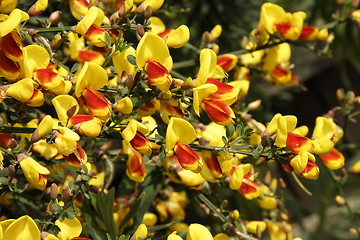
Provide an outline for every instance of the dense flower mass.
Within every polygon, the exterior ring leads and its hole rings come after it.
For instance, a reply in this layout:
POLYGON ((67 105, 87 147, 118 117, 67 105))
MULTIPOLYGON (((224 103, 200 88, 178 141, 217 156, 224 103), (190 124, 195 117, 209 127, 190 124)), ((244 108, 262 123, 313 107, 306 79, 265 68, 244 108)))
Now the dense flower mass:
MULTIPOLYGON (((338 25, 360 22, 359 1, 350 4, 337 1, 340 9, 334 21, 321 25, 304 11, 289 12, 277 4, 266 2, 257 7, 258 16, 251 25, 253 29, 236 44, 238 49, 229 50, 223 39, 233 37, 229 33, 233 26, 229 19, 228 26, 218 24, 204 31, 181 22, 182 16, 206 3, 173 2, 160 0, 92 0, 36 1, 0 0, 0 240, 132 240, 145 239, 190 240, 266 239, 277 240, 308 239, 303 225, 312 216, 297 206, 297 213, 291 209, 305 199, 303 192, 323 200, 326 208, 333 202, 345 207, 352 221, 337 228, 347 227, 344 240, 360 236, 359 216, 347 200, 344 189, 347 178, 352 190, 360 172, 360 161, 354 158, 358 146, 346 137, 347 129, 359 113, 360 98, 352 91, 336 90, 338 105, 316 115, 310 126, 300 125, 304 120, 298 114, 279 113, 271 102, 277 94, 282 102, 290 97, 292 89, 306 91, 302 74, 291 61, 300 47, 318 54, 331 54, 331 44, 337 41, 338 25), (324 182, 327 186, 327 196, 319 189, 324 182)), ((318 229, 323 230, 327 213, 323 209, 318 229)), ((344 88, 349 89, 351 85, 348 81, 344 88)))

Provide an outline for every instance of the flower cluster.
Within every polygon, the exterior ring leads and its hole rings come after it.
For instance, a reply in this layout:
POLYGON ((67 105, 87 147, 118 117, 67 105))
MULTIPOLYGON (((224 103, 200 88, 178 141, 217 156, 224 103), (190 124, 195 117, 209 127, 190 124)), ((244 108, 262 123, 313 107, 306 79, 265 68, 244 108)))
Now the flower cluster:
MULTIPOLYGON (((292 176, 300 189, 309 192, 297 177, 314 180, 319 179, 321 166, 316 165, 317 158, 325 165, 339 185, 335 170, 346 171, 345 155, 337 149, 346 150, 343 142, 346 124, 339 121, 338 113, 343 113, 348 120, 359 114, 356 110, 360 100, 353 92, 338 92, 339 106, 316 118, 311 137, 307 137, 311 126, 297 126, 297 116, 277 113, 272 117, 253 117, 251 112, 261 109, 261 100, 252 101, 251 89, 260 76, 270 88, 296 86, 301 84, 290 62, 292 48, 297 45, 325 51, 334 39, 330 28, 305 25, 306 12, 289 13, 274 3, 262 3, 257 25, 242 42, 242 50, 224 53, 219 40, 222 36, 222 26, 216 25, 212 30, 204 32, 198 48, 191 43, 190 28, 184 24, 168 29, 165 14, 174 10, 163 0, 126 0, 112 1, 70 0, 56 4, 46 0, 39 0, 32 4, 14 0, 2 0, 0 4, 0 206, 0 240, 75 240, 106 239, 110 240, 141 239, 196 240, 259 239, 263 236, 278 240, 296 239, 290 213, 285 204, 287 187, 283 176, 292 176), (229 204, 231 195, 252 207, 256 207, 261 214, 248 215, 238 204, 229 204), (192 51, 190 60, 179 61, 179 55, 192 51), (69 12, 53 11, 60 5, 67 5, 69 12), (193 67, 188 71, 180 71, 187 67, 193 67)), ((349 167, 349 173, 360 173, 360 161, 349 167)), ((346 16, 357 20, 357 10, 346 16)))

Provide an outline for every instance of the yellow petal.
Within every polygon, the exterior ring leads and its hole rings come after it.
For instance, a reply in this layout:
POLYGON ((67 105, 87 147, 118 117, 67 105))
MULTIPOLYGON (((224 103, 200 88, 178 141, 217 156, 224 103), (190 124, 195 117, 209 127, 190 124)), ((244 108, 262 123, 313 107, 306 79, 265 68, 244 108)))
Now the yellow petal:
POLYGON ((69 95, 59 95, 52 99, 52 103, 55 108, 58 118, 63 125, 64 126, 66 126, 68 118, 67 113, 68 110, 74 107, 75 110, 73 116, 74 114, 75 116, 79 109, 79 105, 76 99, 73 97, 69 95))
POLYGON ((214 93, 218 90, 217 86, 213 84, 204 84, 200 86, 199 87, 193 88, 193 99, 194 97, 193 106, 194 110, 197 115, 200 116, 200 107, 202 100, 214 93))
POLYGON ((162 20, 158 17, 152 16, 153 17, 149 17, 151 18, 149 19, 151 23, 149 27, 151 27, 151 31, 155 33, 156 34, 158 34, 164 32, 166 29, 166 27, 162 20))
POLYGON ((194 223, 189 226, 189 229, 187 235, 186 240, 213 240, 213 238, 209 230, 204 226, 203 225, 194 223))
POLYGON ((167 128, 166 137, 166 147, 167 151, 173 149, 176 143, 180 142, 184 144, 189 144, 193 142, 196 138, 196 132, 192 125, 187 121, 180 118, 174 117, 172 117, 169 122, 169 124, 167 128))
POLYGON ((135 136, 137 131, 139 131, 144 134, 147 134, 149 131, 149 129, 143 124, 133 119, 131 119, 129 123, 126 128, 125 128, 121 134, 125 141, 130 142, 135 136))
POLYGON ((51 132, 53 128, 53 120, 51 116, 50 115, 46 115, 41 121, 37 129, 38 129, 38 133, 40 138, 43 136, 44 136, 51 132))
POLYGON ((161 64, 170 72, 171 68, 172 68, 173 62, 169 52, 169 50, 165 42, 162 38, 155 34, 147 31, 141 39, 137 47, 136 52, 136 61, 137 65, 140 69, 144 68, 146 63, 151 60, 157 62, 161 64))
POLYGON ((10 14, 8 18, 4 21, 0 22, 0 37, 2 37, 6 35, 16 28, 20 22, 24 21, 29 19, 29 15, 19 9, 14 9, 10 14))
POLYGON ((43 11, 47 8, 48 4, 48 0, 38 0, 35 4, 35 10, 36 12, 41 11, 43 11))
POLYGON ((92 24, 99 26, 101 25, 104 19, 104 15, 105 17, 103 10, 95 6, 92 6, 85 15, 83 19, 76 25, 76 32, 81 34, 84 35, 88 30, 92 24))
POLYGON ((45 48, 38 45, 28 45, 22 49, 23 51, 24 59, 20 64, 21 69, 22 73, 21 73, 24 78, 32 78, 33 76, 33 72, 37 69, 46 68, 48 65, 50 61, 50 56, 48 52, 47 52, 45 48))
POLYGON ((16 220, 10 224, 4 233, 3 240, 40 240, 40 232, 36 224, 32 218, 27 215, 24 215, 16 220))
POLYGON ((183 240, 180 236, 176 234, 176 231, 172 232, 167 238, 167 240, 183 240))
POLYGON ((167 46, 173 48, 179 48, 183 46, 189 41, 190 37, 190 33, 189 29, 186 25, 182 25, 170 33, 167 37, 166 42, 167 46))
POLYGON ((145 224, 140 224, 136 231, 134 235, 135 235, 135 239, 141 238, 142 239, 146 239, 148 233, 147 228, 145 224))
POLYGON ((57 236, 59 239, 60 240, 67 240, 72 238, 77 237, 81 234, 82 230, 82 226, 78 219, 76 217, 72 219, 65 218, 63 221, 56 220, 55 223, 60 229, 60 231, 57 236))
POLYGON ((107 73, 106 73, 105 69, 100 66, 97 64, 90 62, 85 62, 84 65, 80 71, 76 82, 75 93, 77 97, 81 96, 81 95, 85 88, 88 88, 99 89, 106 85, 108 81, 107 73))
POLYGON ((265 231, 266 227, 266 223, 263 221, 249 221, 246 225, 246 230, 251 233, 256 234, 257 232, 258 227, 261 232, 265 231))
POLYGON ((129 62, 127 58, 130 54, 131 55, 135 56, 135 50, 133 47, 129 47, 129 48, 121 52, 116 53, 112 58, 116 72, 120 77, 123 73, 124 72, 128 74, 132 74, 135 75, 135 66, 130 63, 129 62))
POLYGON ((206 81, 208 77, 212 75, 215 69, 216 65, 217 58, 216 54, 213 50, 209 49, 202 49, 200 53, 200 67, 196 81, 195 86, 197 87, 201 85, 205 84, 206 81))
POLYGON ((148 6, 151 6, 152 10, 155 11, 159 9, 163 5, 164 1, 165 0, 146 0, 144 1, 143 1, 141 5, 138 8, 140 12, 141 12, 145 11, 148 6))
POLYGON ((242 166, 236 166, 234 172, 231 177, 231 179, 229 185, 230 189, 237 190, 241 187, 244 176, 244 171, 242 166))
POLYGON ((333 137, 334 133, 334 127, 333 123, 330 119, 323 117, 317 117, 316 120, 315 127, 313 133, 312 138, 317 139, 323 138, 330 139, 333 137))
POLYGON ((12 97, 21 102, 25 102, 29 100, 32 96, 34 91, 34 82, 33 80, 29 78, 26 78, 14 83, 6 90, 6 94, 12 97))

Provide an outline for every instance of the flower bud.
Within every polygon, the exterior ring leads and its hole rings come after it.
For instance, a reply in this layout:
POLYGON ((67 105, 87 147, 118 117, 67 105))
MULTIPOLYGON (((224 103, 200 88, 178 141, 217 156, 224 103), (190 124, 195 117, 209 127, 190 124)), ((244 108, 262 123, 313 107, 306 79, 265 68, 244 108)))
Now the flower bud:
POLYGON ((62 12, 58 10, 50 14, 49 19, 51 23, 56 23, 60 21, 60 16, 61 18, 62 12))
POLYGON ((153 12, 153 10, 151 6, 150 5, 146 7, 144 14, 145 19, 147 19, 147 20, 152 16, 153 12))
POLYGON ((54 200, 57 198, 58 192, 58 187, 56 183, 52 183, 51 187, 50 188, 50 197, 53 201, 54 200))

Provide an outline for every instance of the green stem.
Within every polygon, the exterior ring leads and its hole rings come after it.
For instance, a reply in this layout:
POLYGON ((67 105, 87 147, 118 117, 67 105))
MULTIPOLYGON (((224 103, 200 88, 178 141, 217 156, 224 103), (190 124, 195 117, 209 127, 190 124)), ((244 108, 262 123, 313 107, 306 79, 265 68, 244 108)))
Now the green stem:
MULTIPOLYGON (((243 154, 249 156, 253 156, 253 153, 249 151, 245 151, 237 150, 221 147, 206 146, 202 145, 194 144, 190 144, 188 145, 196 150, 206 150, 220 152, 232 153, 239 154, 243 154)), ((266 155, 262 155, 260 156, 266 157, 266 155)))
POLYGON ((355 229, 359 237, 360 237, 360 222, 358 216, 354 213, 352 209, 348 203, 346 195, 343 188, 342 187, 333 170, 329 169, 328 170, 333 180, 334 181, 339 193, 339 195, 345 199, 345 201, 344 205, 348 212, 348 213, 353 221, 354 226, 355 224, 355 229))
POLYGON ((173 64, 173 68, 171 69, 179 69, 183 68, 190 67, 194 66, 196 64, 195 60, 187 60, 183 61, 177 62, 173 64))
POLYGON ((211 202, 204 194, 200 193, 201 194, 197 194, 197 198, 207 206, 214 214, 216 216, 224 223, 226 223, 228 221, 226 217, 220 212, 218 207, 211 202))
POLYGON ((13 127, 3 126, 1 127, 0 128, 0 132, 7 133, 33 133, 36 129, 37 128, 17 127, 13 127))
POLYGON ((302 183, 299 179, 294 171, 292 172, 291 173, 294 179, 299 186, 304 192, 310 196, 312 196, 312 194, 302 183))

